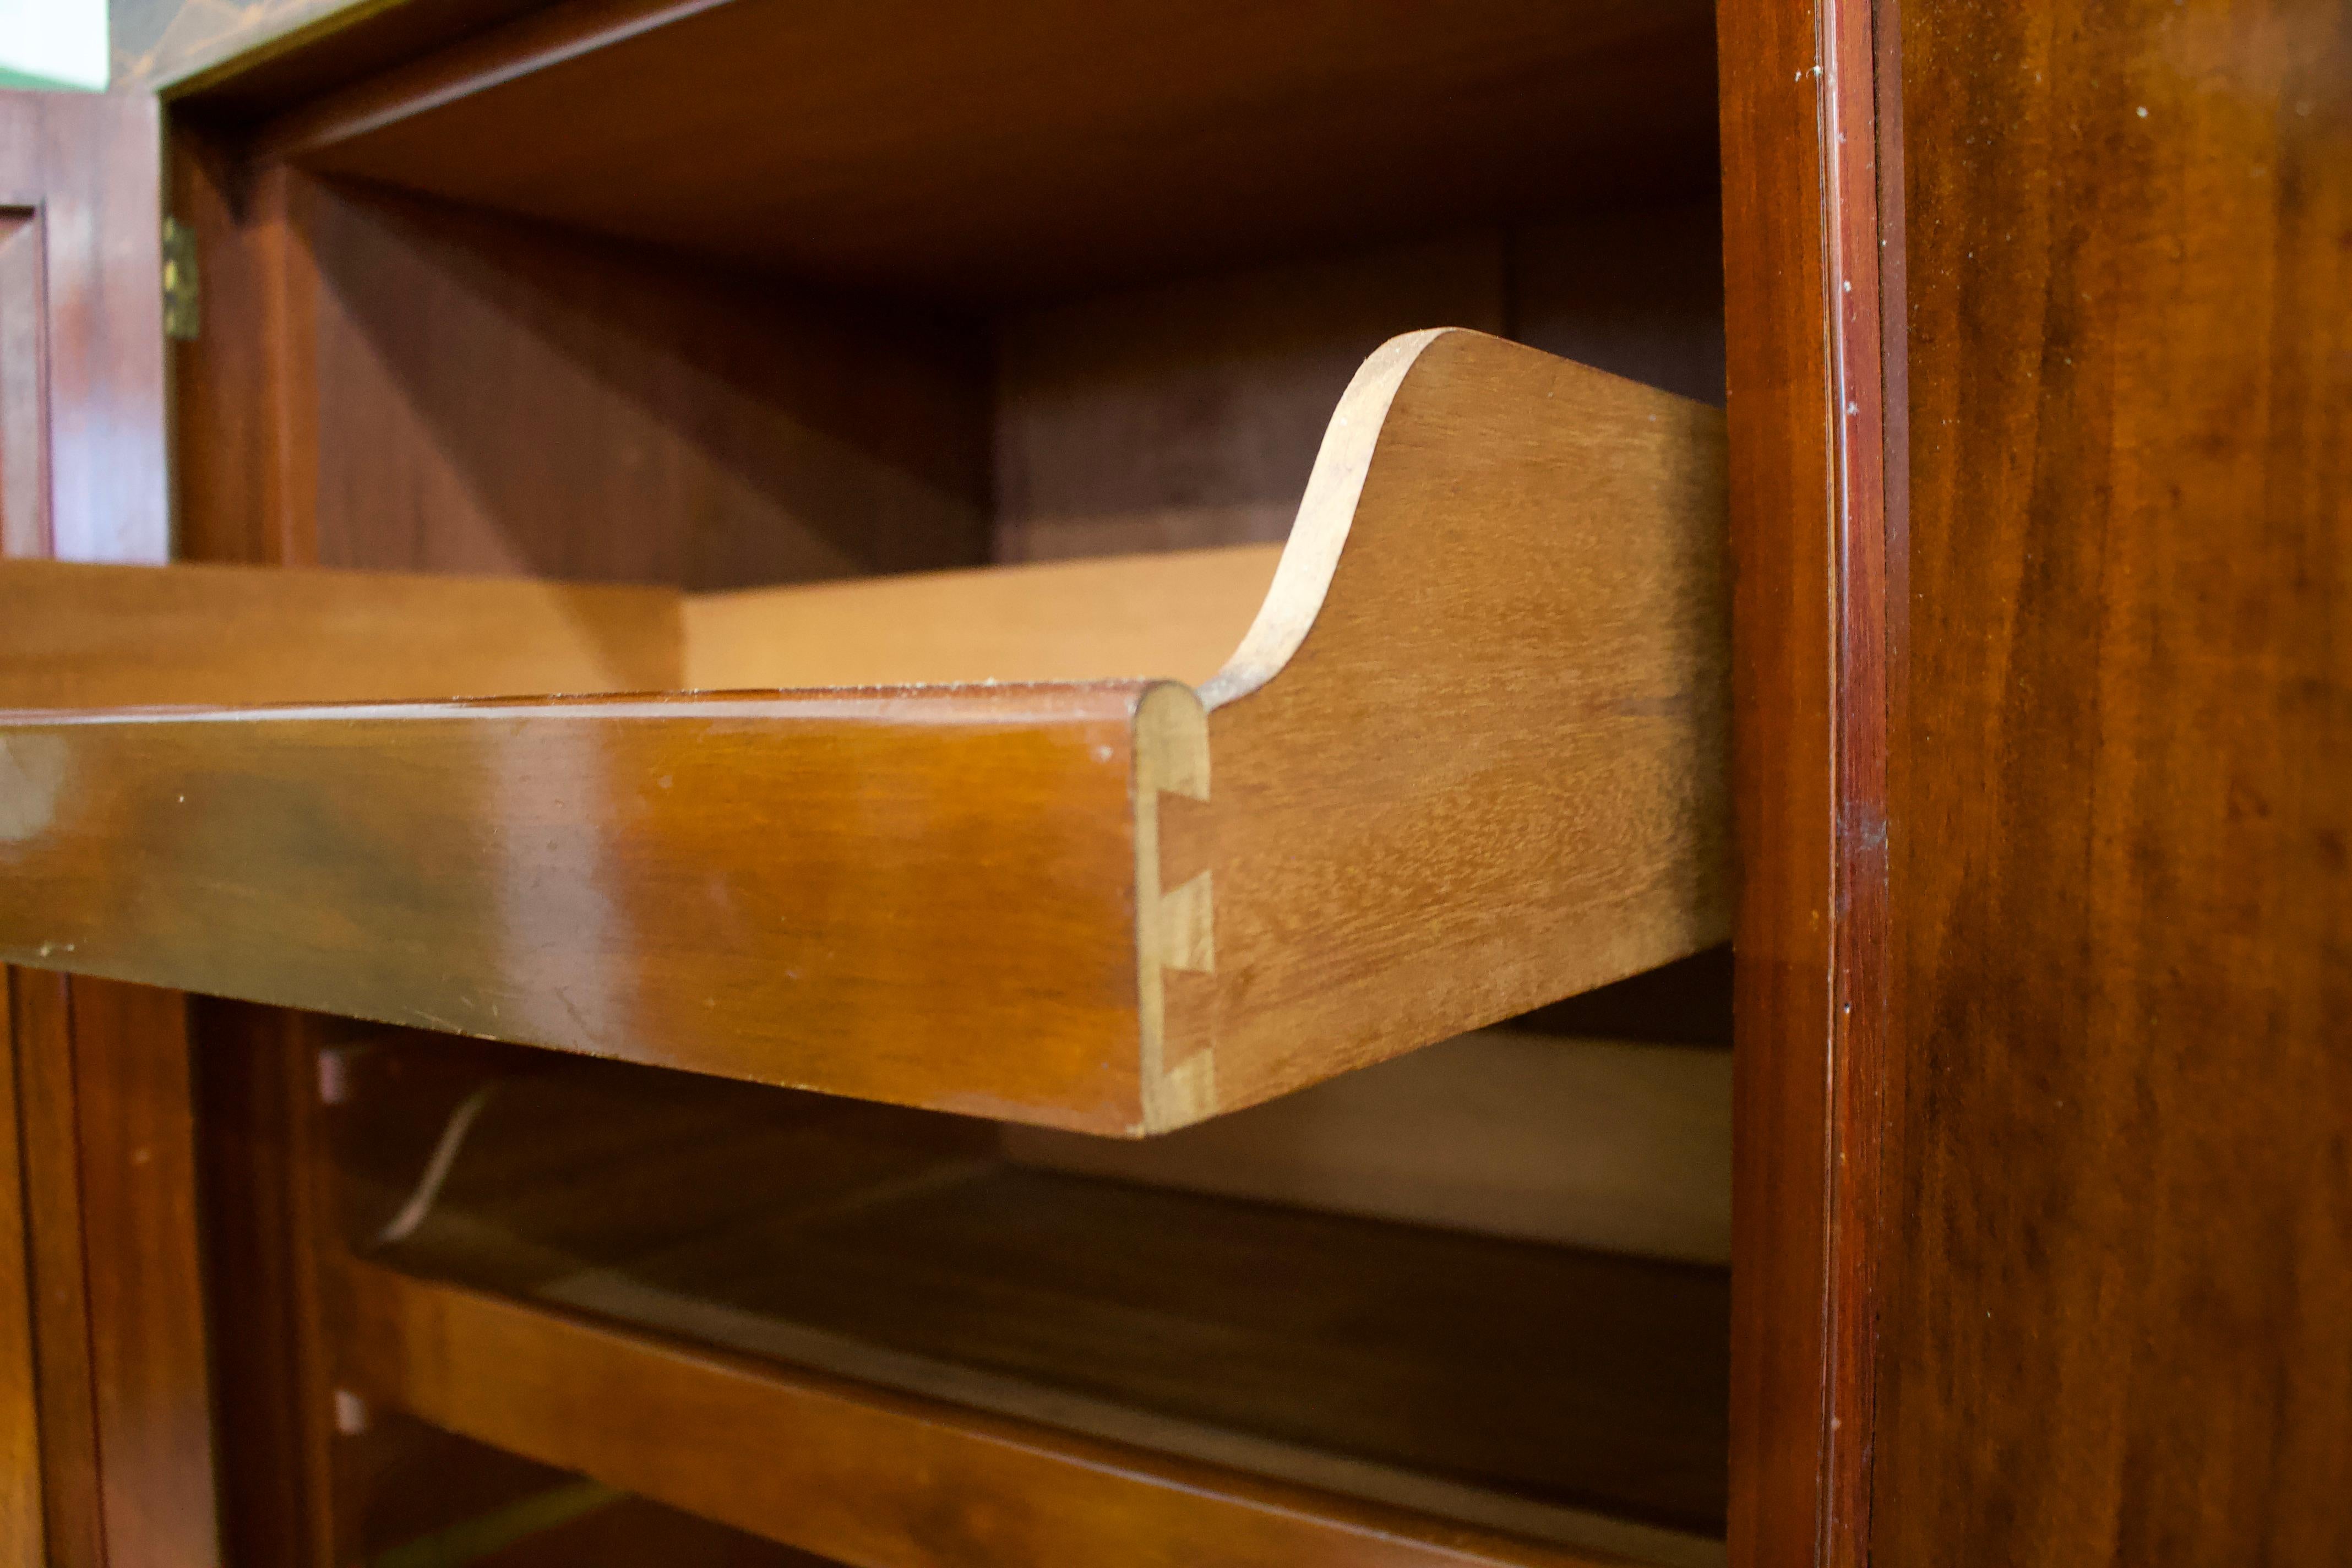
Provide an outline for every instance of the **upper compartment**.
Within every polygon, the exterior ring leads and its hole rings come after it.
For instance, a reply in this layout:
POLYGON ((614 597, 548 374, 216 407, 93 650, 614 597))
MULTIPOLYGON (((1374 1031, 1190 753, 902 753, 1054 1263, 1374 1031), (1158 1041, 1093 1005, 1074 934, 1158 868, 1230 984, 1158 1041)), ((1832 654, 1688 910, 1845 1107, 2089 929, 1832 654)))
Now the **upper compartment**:
POLYGON ((1508 338, 1703 401, 1721 403, 1722 331, 1711 16, 1706 5, 1044 6, 1002 9, 673 3, 549 5, 464 37, 447 18, 486 7, 404 5, 174 101, 174 209, 198 236, 205 330, 178 351, 178 524, 186 557, 733 588, 963 566, 1281 542, 1333 405, 1360 360, 1393 335, 1449 324, 1508 338), (436 16, 446 41, 417 50, 436 16))
POLYGON ((1712 6, 1685 0, 1651 5, 1491 0, 1458 6, 1183 0, 1152 6, 1053 3, 977 8, 920 1, 785 4, 638 3, 559 5, 462 40, 410 65, 262 115, 260 83, 216 91, 214 110, 248 124, 259 156, 863 294, 978 305, 1038 300, 1377 240, 1709 192, 1717 162, 1712 6))

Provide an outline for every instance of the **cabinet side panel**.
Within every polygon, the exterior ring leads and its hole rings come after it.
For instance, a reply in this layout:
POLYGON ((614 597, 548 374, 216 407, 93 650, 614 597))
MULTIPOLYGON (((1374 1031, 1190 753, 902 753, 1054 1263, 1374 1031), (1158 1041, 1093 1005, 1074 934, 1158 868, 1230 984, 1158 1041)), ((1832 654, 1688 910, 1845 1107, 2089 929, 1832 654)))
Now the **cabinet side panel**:
POLYGON ((2352 14, 2330 5, 2149 3, 2069 11, 1906 3, 1904 42, 1912 305, 1912 668, 1897 880, 1907 1022, 1885 1332, 1874 1561, 1892 1568, 1950 1562, 2331 1563, 2352 1558, 2352 14))

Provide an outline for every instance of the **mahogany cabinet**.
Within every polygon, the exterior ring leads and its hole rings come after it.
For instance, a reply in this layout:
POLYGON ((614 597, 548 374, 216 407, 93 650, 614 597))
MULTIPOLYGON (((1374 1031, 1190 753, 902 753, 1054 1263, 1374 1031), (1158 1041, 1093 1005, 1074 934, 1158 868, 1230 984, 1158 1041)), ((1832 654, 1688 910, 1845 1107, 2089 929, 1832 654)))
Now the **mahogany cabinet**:
POLYGON ((0 1247, 0 1521, 14 1557, 60 1563, 2336 1563, 2352 1552, 2352 638, 2344 634, 2352 26, 2328 7, 2129 4, 2074 16, 1922 4, 935 5, 725 0, 415 0, 303 15, 108 99, 0 100, 0 954, 10 963, 0 1247))

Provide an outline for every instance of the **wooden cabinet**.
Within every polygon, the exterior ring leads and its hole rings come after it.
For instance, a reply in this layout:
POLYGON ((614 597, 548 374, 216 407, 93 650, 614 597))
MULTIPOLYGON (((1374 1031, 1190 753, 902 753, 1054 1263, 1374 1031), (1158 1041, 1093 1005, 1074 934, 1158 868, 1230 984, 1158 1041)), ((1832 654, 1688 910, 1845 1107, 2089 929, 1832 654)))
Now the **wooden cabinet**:
POLYGON ((2338 1561, 2347 1537, 2345 897, 2341 239, 2351 173, 2342 26, 2318 10, 2125 6, 2068 22, 1929 4, 1028 5, 413 0, 306 20, 110 109, 13 108, 22 146, 130 149, 169 136, 160 184, 201 278, 194 336, 96 332, 61 302, 152 289, 151 236, 23 260, 58 155, 0 194, 1 517, 0 602, 0 952, 9 963, 23 1313, 0 1312, 0 1525, 54 1563, 1442 1563, 2338 1561))

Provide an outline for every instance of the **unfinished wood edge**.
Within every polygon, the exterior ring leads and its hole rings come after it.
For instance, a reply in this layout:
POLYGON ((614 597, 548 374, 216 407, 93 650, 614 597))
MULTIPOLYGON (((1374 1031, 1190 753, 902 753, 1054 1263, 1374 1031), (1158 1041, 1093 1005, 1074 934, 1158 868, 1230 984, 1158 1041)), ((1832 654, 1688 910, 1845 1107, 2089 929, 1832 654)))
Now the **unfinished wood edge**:
POLYGON ((1201 1120, 1213 1110, 1216 1100, 1214 1052, 1212 1042, 1192 1037, 1170 1041, 1166 975, 1169 970, 1214 973, 1213 895, 1210 870, 1202 870, 1173 889, 1162 888, 1160 795, 1168 792, 1205 803, 1211 795, 1208 714, 1198 692, 1173 681, 1152 684, 1138 699, 1133 722, 1134 825, 1140 1123, 1128 1131, 1139 1135, 1201 1120))
POLYGON ((1301 646, 1318 616, 1345 547, 1376 447, 1394 397, 1423 353, 1443 337, 1466 329, 1437 328, 1400 335, 1381 345, 1362 363, 1334 410, 1265 602, 1241 644, 1223 668, 1200 689, 1201 700, 1209 709, 1222 707, 1261 688, 1281 669, 1301 646))

